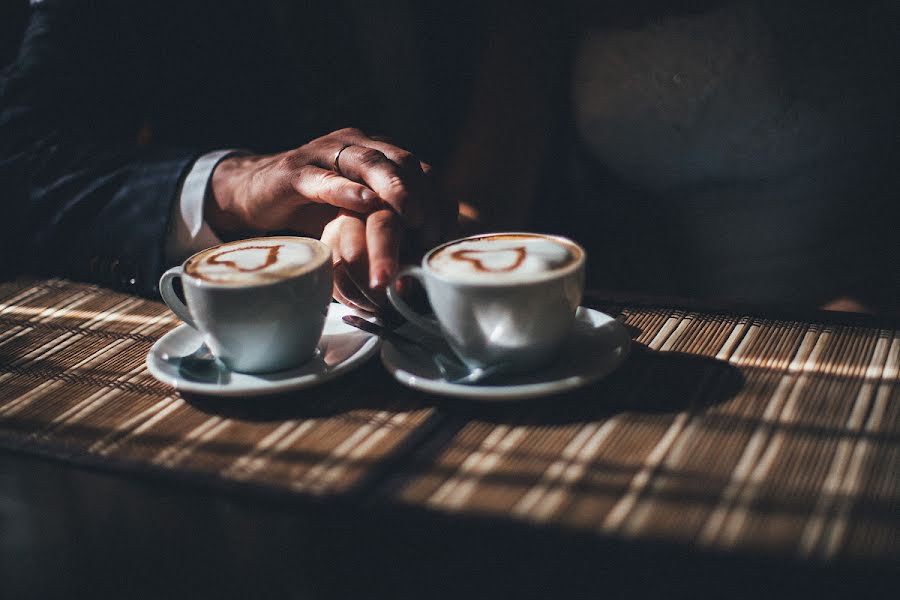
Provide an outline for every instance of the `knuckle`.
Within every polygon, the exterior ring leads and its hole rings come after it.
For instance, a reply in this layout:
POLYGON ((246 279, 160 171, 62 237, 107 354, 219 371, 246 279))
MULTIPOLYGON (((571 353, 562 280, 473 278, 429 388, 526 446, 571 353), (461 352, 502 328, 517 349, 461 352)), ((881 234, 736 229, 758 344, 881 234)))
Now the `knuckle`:
POLYGON ((342 251, 342 255, 344 260, 349 266, 358 267, 366 263, 367 257, 366 249, 355 244, 353 247, 347 248, 342 251))
POLYGON ((347 215, 343 214, 339 214, 327 224, 325 228, 334 232, 334 236, 337 238, 342 237, 342 233, 346 230, 347 225, 351 218, 347 215))
POLYGON ((292 173, 299 179, 308 179, 316 176, 316 169, 310 165, 301 165, 293 170, 292 173))
POLYGON ((359 152, 359 161, 364 166, 373 166, 383 164, 386 160, 385 155, 380 151, 370 148, 366 148, 359 152))
POLYGON ((292 173, 303 167, 302 166, 299 155, 293 152, 288 152, 281 155, 276 162, 276 168, 281 172, 288 173, 292 173))
POLYGON ((332 220, 324 226, 321 236, 321 240, 332 248, 333 255, 336 254, 337 243, 340 237, 340 224, 338 220, 332 220))
POLYGON ((376 231, 381 232, 393 229, 396 218, 393 212, 386 210, 382 210, 371 214, 369 217, 368 227, 376 231))
POLYGON ((311 186, 318 183, 318 175, 313 167, 307 165, 303 165, 288 171, 288 176, 294 189, 301 193, 308 193, 312 188, 311 186))
POLYGON ((388 185, 391 192, 395 199, 399 202, 405 202, 408 196, 408 191, 406 182, 400 176, 392 176, 389 181, 388 185))
POLYGON ((312 140, 296 148, 283 153, 281 157, 295 165, 306 164, 310 162, 309 157, 315 155, 317 140, 312 140))
POLYGON ((330 187, 340 182, 343 178, 333 171, 328 170, 316 169, 315 172, 316 182, 323 187, 330 187))
POLYGON ((331 135, 335 135, 339 137, 360 137, 364 135, 360 129, 353 127, 345 127, 336 131, 331 135))

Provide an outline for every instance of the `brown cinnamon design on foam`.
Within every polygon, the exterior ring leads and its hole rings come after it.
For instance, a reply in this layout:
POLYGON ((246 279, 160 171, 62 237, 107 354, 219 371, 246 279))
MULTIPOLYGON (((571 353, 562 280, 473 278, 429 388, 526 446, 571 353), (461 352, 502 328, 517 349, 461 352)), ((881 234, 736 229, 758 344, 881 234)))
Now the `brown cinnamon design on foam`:
POLYGON ((498 273, 513 271, 519 267, 525 259, 527 254, 525 247, 517 247, 513 248, 506 248, 494 250, 476 250, 468 249, 458 250, 451 253, 451 258, 455 260, 462 260, 470 262, 477 271, 498 273), (498 252, 500 251, 508 251, 515 252, 517 256, 513 264, 505 268, 495 269, 485 266, 481 259, 468 257, 467 254, 482 254, 488 252, 498 252))
POLYGON ((206 264, 220 264, 237 270, 241 272, 253 272, 261 270, 273 264, 277 261, 279 250, 284 245, 276 245, 272 246, 245 246, 237 248, 228 249, 210 256, 206 260, 206 264), (254 249, 269 249, 265 260, 261 265, 251 268, 245 268, 239 267, 235 261, 227 260, 221 260, 221 257, 232 252, 248 250, 254 249))

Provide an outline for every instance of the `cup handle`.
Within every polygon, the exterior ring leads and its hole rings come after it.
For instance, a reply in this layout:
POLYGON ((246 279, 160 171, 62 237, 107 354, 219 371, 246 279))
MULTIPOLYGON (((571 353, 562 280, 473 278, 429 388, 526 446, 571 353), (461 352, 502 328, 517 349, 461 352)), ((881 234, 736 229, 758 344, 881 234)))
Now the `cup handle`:
POLYGON ((411 277, 417 279, 424 285, 424 275, 423 271, 420 267, 412 266, 402 268, 399 272, 392 280, 387 289, 387 296, 391 303, 400 314, 410 322, 426 332, 439 337, 443 337, 439 324, 435 319, 424 316, 418 313, 408 305, 399 293, 396 287, 398 281, 404 277, 411 277))
POLYGON ((159 283, 159 290, 163 300, 172 311, 184 322, 195 329, 198 329, 190 313, 188 308, 181 300, 175 292, 173 283, 176 278, 183 276, 183 270, 182 266, 178 266, 168 269, 161 277, 159 283))

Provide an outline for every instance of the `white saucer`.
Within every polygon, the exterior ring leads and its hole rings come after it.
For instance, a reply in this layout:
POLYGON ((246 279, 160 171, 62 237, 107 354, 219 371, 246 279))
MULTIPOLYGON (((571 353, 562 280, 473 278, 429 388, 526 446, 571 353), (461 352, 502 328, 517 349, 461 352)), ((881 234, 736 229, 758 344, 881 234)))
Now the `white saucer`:
MULTIPOLYGON (((385 341, 381 353, 382 361, 389 372, 404 385, 433 394, 486 401, 504 401, 539 397, 567 391, 586 385, 610 374, 626 359, 631 347, 630 335, 624 325, 604 313, 580 306, 576 314, 576 323, 570 339, 552 364, 536 372, 518 375, 498 376, 476 385, 452 384, 443 379, 435 366, 424 352, 418 352, 408 347, 399 348, 390 341, 385 341)), ((428 335, 407 323, 397 331, 408 337, 421 339, 428 335)))
POLYGON ((151 374, 160 381, 173 386, 182 392, 224 397, 240 397, 276 394, 317 385, 358 367, 375 354, 380 345, 380 338, 343 323, 342 316, 353 314, 375 321, 373 316, 358 312, 343 305, 331 303, 322 336, 319 342, 316 355, 311 360, 296 368, 272 373, 258 374, 237 373, 223 368, 219 371, 219 381, 202 381, 185 375, 175 361, 163 359, 164 355, 179 357, 190 354, 200 346, 203 338, 195 329, 183 324, 166 334, 154 344, 147 356, 146 363, 151 374))

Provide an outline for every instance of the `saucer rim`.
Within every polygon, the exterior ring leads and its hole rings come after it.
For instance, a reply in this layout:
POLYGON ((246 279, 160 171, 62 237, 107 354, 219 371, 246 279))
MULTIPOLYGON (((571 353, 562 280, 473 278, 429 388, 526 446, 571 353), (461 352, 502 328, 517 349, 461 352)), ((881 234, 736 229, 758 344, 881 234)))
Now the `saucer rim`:
MULTIPOLYGON (((184 322, 157 339, 151 347, 145 358, 145 365, 154 379, 172 387, 178 392, 212 397, 231 398, 271 396, 320 385, 339 377, 361 366, 370 360, 381 349, 382 341, 378 336, 357 330, 367 337, 350 357, 337 363, 334 367, 323 375, 318 376, 307 374, 287 379, 277 383, 260 383, 256 385, 218 384, 191 382, 176 376, 153 363, 160 360, 161 347, 174 337, 182 335, 185 329, 199 338, 199 333, 184 322)), ((340 322, 343 316, 350 314, 359 316, 373 322, 378 322, 374 316, 337 303, 330 304, 326 321, 333 320, 340 322)), ((304 364, 281 372, 288 372, 305 368, 304 364)), ((241 375, 252 377, 253 374, 242 373, 241 375)), ((321 337, 317 345, 317 350, 322 342, 321 337)))
POLYGON ((399 353, 390 341, 386 341, 382 344, 380 356, 384 368, 399 382, 408 387, 424 392, 446 397, 487 402, 504 402, 514 400, 524 400, 549 396, 573 390, 593 383, 608 376, 620 367, 631 353, 633 342, 627 328, 619 321, 603 311, 579 305, 578 310, 601 315, 610 320, 622 339, 622 343, 615 348, 622 348, 622 352, 604 368, 581 374, 533 383, 488 386, 450 383, 443 379, 431 379, 408 371, 393 363, 386 355, 393 350, 399 353))

